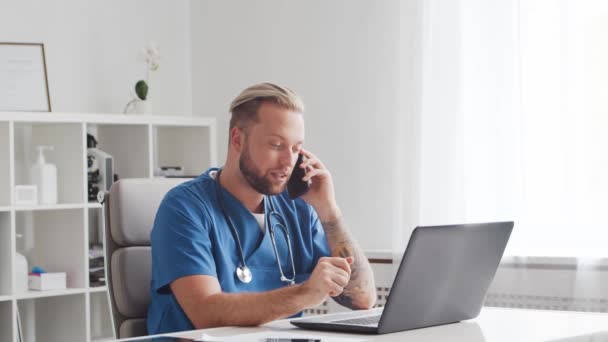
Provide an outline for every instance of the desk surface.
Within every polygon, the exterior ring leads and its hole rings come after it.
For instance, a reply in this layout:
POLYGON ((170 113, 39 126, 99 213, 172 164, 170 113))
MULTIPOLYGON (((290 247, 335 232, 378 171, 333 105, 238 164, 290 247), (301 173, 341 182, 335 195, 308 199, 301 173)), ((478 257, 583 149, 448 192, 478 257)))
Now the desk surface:
POLYGON ((424 342, 435 341, 498 342, 544 341, 579 342, 592 342, 608 341, 608 314, 512 309, 485 307, 476 319, 459 323, 382 335, 341 334, 309 331, 300 329, 291 325, 288 320, 280 320, 258 327, 227 327, 177 333, 170 335, 193 338, 200 338, 203 333, 219 338, 224 337, 261 332, 288 332, 294 335, 308 335, 360 339, 372 341, 419 341, 424 342))

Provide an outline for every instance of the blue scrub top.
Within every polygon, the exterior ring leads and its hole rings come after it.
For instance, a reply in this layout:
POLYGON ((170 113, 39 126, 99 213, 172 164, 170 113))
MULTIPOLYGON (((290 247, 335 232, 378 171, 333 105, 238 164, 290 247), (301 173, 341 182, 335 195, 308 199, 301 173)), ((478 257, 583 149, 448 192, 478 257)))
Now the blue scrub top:
MULTIPOLYGON (((209 275, 217 278, 223 292, 261 292, 288 286, 281 279, 269 232, 268 220, 263 233, 252 213, 236 198, 223 188, 220 188, 222 201, 238 232, 247 266, 252 270, 253 280, 247 284, 240 282, 236 276, 235 271, 240 262, 238 248, 231 229, 222 212, 217 194, 218 183, 208 174, 218 168, 212 168, 193 180, 180 184, 168 192, 160 204, 151 234, 152 258, 151 301, 148 311, 147 326, 149 335, 195 329, 179 305, 169 286, 176 279, 190 275, 209 275)), ((273 201, 274 208, 285 220, 290 236, 295 266, 295 282, 300 283, 308 279, 319 258, 331 254, 321 223, 314 209, 301 199, 291 200, 285 192, 279 195, 267 197, 273 201)), ((285 238, 281 229, 275 228, 275 234, 278 253, 285 276, 291 278, 293 274, 285 238)), ((272 209, 265 199, 265 214, 272 209)), ((277 222, 272 218, 272 225, 277 222)))

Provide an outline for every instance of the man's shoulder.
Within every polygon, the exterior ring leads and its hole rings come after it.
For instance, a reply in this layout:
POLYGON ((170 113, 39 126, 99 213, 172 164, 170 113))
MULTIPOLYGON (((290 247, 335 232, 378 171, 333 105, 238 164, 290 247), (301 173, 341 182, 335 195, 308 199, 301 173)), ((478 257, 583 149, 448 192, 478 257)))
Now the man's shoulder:
POLYGON ((169 190, 162 200, 161 207, 174 206, 182 206, 190 208, 197 208, 203 206, 207 206, 209 202, 213 200, 215 192, 214 185, 214 180, 210 178, 207 171, 199 176, 179 184, 169 190))
POLYGON ((178 222, 200 225, 204 225, 211 221, 211 210, 214 191, 212 179, 208 177, 208 172, 196 178, 188 180, 175 186, 166 193, 159 206, 154 223, 154 227, 153 231, 171 231, 175 230, 178 222))

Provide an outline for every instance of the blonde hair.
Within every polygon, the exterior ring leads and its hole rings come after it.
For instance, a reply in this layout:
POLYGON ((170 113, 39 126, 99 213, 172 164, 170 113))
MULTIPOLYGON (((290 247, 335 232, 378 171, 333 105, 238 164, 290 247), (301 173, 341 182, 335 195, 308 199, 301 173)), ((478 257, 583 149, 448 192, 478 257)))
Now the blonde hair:
POLYGON ((304 106, 302 100, 295 92, 288 88, 267 82, 254 85, 247 88, 240 93, 232 102, 229 110, 232 114, 230 122, 230 130, 234 127, 238 127, 243 129, 249 127, 250 124, 257 121, 257 112, 262 103, 267 102, 273 103, 291 110, 302 113, 304 110, 304 106))

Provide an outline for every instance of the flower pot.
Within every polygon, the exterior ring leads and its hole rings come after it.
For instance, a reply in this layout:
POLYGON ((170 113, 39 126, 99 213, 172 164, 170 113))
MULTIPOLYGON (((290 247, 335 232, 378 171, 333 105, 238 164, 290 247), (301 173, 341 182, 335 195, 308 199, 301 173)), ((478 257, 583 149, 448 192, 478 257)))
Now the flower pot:
POLYGON ((138 114, 150 114, 149 102, 146 100, 139 100, 135 102, 135 113, 138 114))

